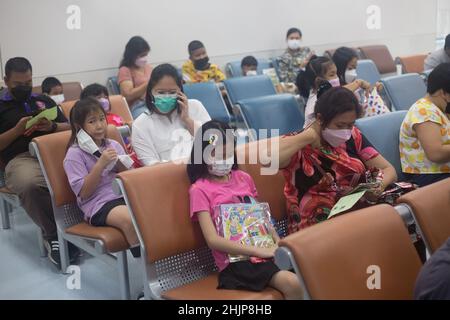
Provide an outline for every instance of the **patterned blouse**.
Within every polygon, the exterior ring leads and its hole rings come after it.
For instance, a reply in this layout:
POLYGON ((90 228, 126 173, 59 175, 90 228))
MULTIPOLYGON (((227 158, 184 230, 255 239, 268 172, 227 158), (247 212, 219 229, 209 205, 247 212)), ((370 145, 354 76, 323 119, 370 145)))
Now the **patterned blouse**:
POLYGON ((413 127, 416 124, 427 122, 432 122, 438 124, 441 128, 440 132, 442 144, 450 145, 450 120, 446 114, 431 102, 426 99, 420 99, 410 108, 401 126, 400 133, 400 154, 402 169, 404 173, 421 174, 450 173, 450 162, 442 164, 433 162, 427 158, 413 127))
POLYGON ((286 181, 284 191, 287 203, 288 217, 288 232, 292 233, 307 227, 326 220, 333 207, 339 199, 335 189, 329 184, 318 184, 323 177, 322 173, 317 168, 318 164, 324 171, 331 174, 339 187, 353 187, 357 183, 362 182, 367 169, 363 161, 368 161, 380 155, 371 144, 355 126, 352 131, 352 137, 344 144, 336 148, 329 146, 316 149, 309 145, 296 153, 291 159, 289 166, 282 170, 286 181))

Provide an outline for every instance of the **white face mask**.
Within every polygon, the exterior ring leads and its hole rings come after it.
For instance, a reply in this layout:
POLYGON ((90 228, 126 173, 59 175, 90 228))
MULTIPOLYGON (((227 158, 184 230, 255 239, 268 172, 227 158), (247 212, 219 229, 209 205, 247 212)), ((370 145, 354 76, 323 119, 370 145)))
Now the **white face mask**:
POLYGON ((135 60, 135 65, 140 68, 145 67, 146 63, 147 65, 147 59, 148 61, 147 57, 149 56, 143 56, 145 57, 141 57, 135 60))
POLYGON ((246 72, 246 76, 255 76, 257 75, 257 71, 255 70, 250 70, 246 72))
POLYGON ((101 154, 98 147, 94 141, 91 136, 82 129, 80 129, 77 134, 77 142, 80 148, 84 151, 90 154, 96 155, 98 157, 102 156, 101 155, 101 154))
POLYGON ((62 103, 65 99, 64 94, 60 94, 58 95, 51 95, 50 98, 58 105, 62 103))
POLYGON ((294 50, 298 50, 300 48, 301 44, 301 40, 295 39, 291 39, 287 41, 288 47, 289 49, 294 50))
POLYGON ((223 160, 219 160, 211 159, 211 165, 208 166, 208 171, 211 175, 218 176, 222 177, 229 174, 231 172, 233 164, 234 164, 234 156, 223 160))
POLYGON ((351 69, 353 70, 346 70, 345 75, 345 80, 347 84, 351 83, 356 80, 357 76, 356 69, 351 69))

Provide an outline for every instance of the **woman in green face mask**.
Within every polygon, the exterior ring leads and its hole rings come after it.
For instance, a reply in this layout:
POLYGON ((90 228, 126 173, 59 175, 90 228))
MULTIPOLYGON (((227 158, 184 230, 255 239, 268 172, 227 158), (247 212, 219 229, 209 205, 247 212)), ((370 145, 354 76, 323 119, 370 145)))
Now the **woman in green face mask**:
POLYGON ((169 64, 162 64, 155 68, 153 71, 147 87, 146 99, 147 111, 139 116, 133 123, 132 136, 132 143, 138 157, 142 164, 148 166, 162 162, 173 161, 186 158, 189 156, 193 138, 196 130, 204 123, 210 120, 210 116, 200 101, 187 98, 183 91, 181 78, 176 68, 169 64))

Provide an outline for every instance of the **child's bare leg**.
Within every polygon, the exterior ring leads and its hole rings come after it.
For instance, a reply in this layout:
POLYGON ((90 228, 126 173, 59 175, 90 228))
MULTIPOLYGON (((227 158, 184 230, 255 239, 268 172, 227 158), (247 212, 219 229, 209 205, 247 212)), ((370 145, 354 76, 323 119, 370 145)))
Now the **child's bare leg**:
POLYGON ((280 291, 284 296, 285 300, 298 300, 303 299, 303 291, 299 281, 295 273, 288 271, 283 270, 276 273, 272 278, 268 285, 280 291))
POLYGON ((128 242, 131 246, 138 244, 138 240, 137 235, 132 222, 127 206, 121 205, 112 209, 108 215, 106 220, 106 224, 117 228, 121 230, 124 234, 128 242))

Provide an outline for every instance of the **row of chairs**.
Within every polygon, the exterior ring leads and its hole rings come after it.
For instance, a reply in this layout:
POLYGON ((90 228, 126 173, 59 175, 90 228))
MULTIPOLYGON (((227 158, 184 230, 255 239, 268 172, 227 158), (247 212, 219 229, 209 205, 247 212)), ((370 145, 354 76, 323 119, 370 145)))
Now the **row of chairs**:
MULTIPOLYGON (((210 273, 214 271, 214 265, 197 226, 192 224, 188 217, 188 204, 187 191, 189 187, 185 167, 168 163, 149 168, 144 168, 119 174, 118 186, 124 196, 133 215, 144 255, 146 284, 146 298, 169 298, 173 299, 192 298, 202 299, 209 298, 280 298, 280 294, 272 290, 267 290, 261 294, 242 292, 225 292, 215 290, 216 275, 210 273), (170 233, 161 228, 161 224, 170 226, 170 233), (146 226, 144 231, 140 230, 140 226, 146 226), (195 278, 201 280, 191 283, 195 278), (153 190, 151 194, 147 193, 149 189, 153 190), (185 197, 182 202, 179 197, 185 197), (149 213, 146 208, 152 208, 149 213)), ((94 228, 83 222, 73 194, 70 188, 62 165, 65 154, 65 147, 69 138, 69 131, 35 138, 30 148, 39 159, 51 193, 60 242, 63 270, 67 263, 67 241, 70 241, 93 255, 118 264, 119 276, 123 298, 129 298, 129 288, 126 256, 125 251, 127 247, 125 239, 118 229, 110 228, 94 228)), ((260 176, 258 165, 242 165, 242 169, 250 173, 254 178, 262 200, 269 202, 275 217, 280 222, 281 230, 285 230, 285 205, 282 193, 284 179, 280 172, 277 176, 260 176)), ((122 143, 121 137, 116 128, 108 127, 109 136, 122 143)), ((248 156, 250 148, 248 144, 240 147, 239 152, 244 152, 248 156)))
MULTIPOLYGON (((412 222, 410 217, 401 218, 402 210, 385 205, 380 205, 334 219, 288 237, 283 240, 277 253, 277 263, 284 269, 294 268, 301 278, 308 297, 314 299, 341 299, 348 298, 371 299, 404 299, 411 298, 416 277, 421 266, 419 257, 412 244, 405 224, 412 222), (366 286, 367 268, 370 264, 382 267, 382 290, 369 291, 366 286)), ((133 222, 138 233, 144 258, 145 281, 144 285, 146 298, 162 299, 280 299, 280 293, 269 288, 259 293, 240 291, 217 290, 217 272, 198 225, 189 219, 188 181, 185 166, 167 163, 158 166, 120 173, 117 179, 117 184, 132 214, 133 222), (150 188, 155 191, 148 194, 150 188)), ((266 176, 260 174, 260 165, 246 165, 239 167, 251 175, 255 181, 261 200, 269 203, 274 217, 279 223, 281 233, 286 230, 286 209, 283 193, 284 179, 282 174, 266 176)), ((450 180, 446 180, 444 188, 440 187, 440 196, 435 193, 435 198, 444 199, 438 204, 425 208, 430 209, 445 204, 445 208, 450 208, 449 197, 450 180)), ((248 159, 250 148, 249 144, 238 147, 238 153, 244 152, 248 159)), ((444 238, 450 235, 449 227, 439 237, 444 238)), ((411 198, 424 197, 415 193, 411 198)))

